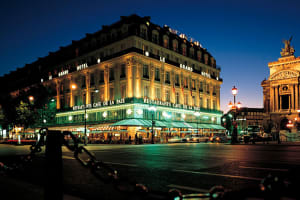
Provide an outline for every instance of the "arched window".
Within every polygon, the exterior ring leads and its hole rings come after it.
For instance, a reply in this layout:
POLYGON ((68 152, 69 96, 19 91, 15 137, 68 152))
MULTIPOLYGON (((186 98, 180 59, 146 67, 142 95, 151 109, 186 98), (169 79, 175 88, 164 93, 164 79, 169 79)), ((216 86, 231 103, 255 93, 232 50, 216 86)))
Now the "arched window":
POLYGON ((157 30, 153 30, 152 33, 152 42, 158 44, 159 44, 159 34, 157 30))
POLYGON ((166 35, 164 35, 163 38, 163 45, 165 48, 169 48, 169 37, 166 35))
POLYGON ((173 40, 173 51, 179 52, 178 51, 178 42, 175 38, 175 40, 173 40))
POLYGON ((149 38, 147 36, 147 29, 146 25, 142 24, 141 26, 140 24, 140 36, 145 39, 149 38))

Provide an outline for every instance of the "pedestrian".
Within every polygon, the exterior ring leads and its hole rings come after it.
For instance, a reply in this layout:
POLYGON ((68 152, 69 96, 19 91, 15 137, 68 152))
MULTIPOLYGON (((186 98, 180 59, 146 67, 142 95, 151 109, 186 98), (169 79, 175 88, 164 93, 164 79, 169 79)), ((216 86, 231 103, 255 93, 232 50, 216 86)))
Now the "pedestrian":
POLYGON ((138 137, 136 132, 135 137, 135 144, 138 144, 138 137))
POLYGON ((129 144, 131 144, 131 136, 129 136, 129 144))

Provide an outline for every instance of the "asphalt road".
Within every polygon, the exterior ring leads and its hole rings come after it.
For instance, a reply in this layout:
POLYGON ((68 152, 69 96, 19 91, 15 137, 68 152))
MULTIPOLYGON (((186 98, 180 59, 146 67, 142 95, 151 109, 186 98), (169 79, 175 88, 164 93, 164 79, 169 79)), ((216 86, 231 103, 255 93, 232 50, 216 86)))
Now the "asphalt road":
MULTIPOLYGON (((245 188, 257 186, 268 174, 277 175, 289 179, 300 180, 300 174, 297 169, 300 169, 300 145, 275 145, 277 144, 237 145, 206 143, 193 144, 186 143, 182 144, 165 144, 143 145, 93 145, 87 146, 87 149, 94 153, 98 159, 110 165, 120 173, 122 177, 132 181, 146 185, 150 190, 161 191, 167 191, 171 188, 175 188, 179 189, 185 193, 206 192, 213 186, 218 185, 223 185, 226 189, 233 190, 239 190, 245 188)), ((71 153, 64 146, 63 150, 64 168, 65 184, 69 193, 87 197, 87 199, 91 199, 95 196, 103 194, 99 189, 98 180, 92 178, 92 174, 88 173, 73 157, 71 153)), ((6 145, 0 145, 0 157, 6 155, 22 154, 26 153, 28 146, 23 146, 19 147, 6 145)))

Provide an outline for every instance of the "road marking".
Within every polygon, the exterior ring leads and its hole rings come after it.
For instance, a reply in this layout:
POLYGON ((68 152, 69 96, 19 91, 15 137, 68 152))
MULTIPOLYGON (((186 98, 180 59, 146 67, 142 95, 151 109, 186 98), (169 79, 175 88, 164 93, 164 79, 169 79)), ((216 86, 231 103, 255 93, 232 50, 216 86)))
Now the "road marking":
POLYGON ((70 156, 67 156, 63 155, 62 158, 67 159, 75 160, 75 158, 70 156))
POLYGON ((203 175, 218 176, 231 178, 235 178, 249 180, 261 181, 263 179, 261 178, 250 177, 240 176, 235 175, 219 174, 215 173, 203 172, 190 171, 182 170, 172 170, 174 171, 188 173, 199 174, 203 175))
POLYGON ((133 167, 137 167, 137 165, 133 164, 120 163, 110 162, 106 162, 106 161, 103 163, 115 165, 128 166, 133 167))
POLYGON ((209 190, 198 188, 191 187, 187 186, 175 185, 176 184, 171 184, 166 186, 168 187, 182 189, 192 191, 204 193, 208 193, 209 191, 209 190))
POLYGON ((262 170, 273 171, 277 171, 288 172, 288 169, 284 169, 274 168, 267 168, 257 167, 243 166, 239 166, 239 168, 253 169, 262 170))

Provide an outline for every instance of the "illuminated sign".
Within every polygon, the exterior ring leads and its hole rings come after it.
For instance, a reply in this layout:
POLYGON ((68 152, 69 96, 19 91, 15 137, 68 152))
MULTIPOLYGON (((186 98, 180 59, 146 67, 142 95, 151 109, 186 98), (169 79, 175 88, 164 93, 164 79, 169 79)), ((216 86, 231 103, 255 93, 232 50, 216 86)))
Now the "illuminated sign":
POLYGON ((191 71, 193 71, 193 68, 183 64, 180 64, 180 68, 191 71))
POLYGON ((201 75, 206 77, 211 78, 210 74, 202 71, 201 74, 201 75))
POLYGON ((160 61, 163 62, 165 62, 165 57, 160 57, 160 61))
POLYGON ((82 64, 77 66, 77 71, 83 70, 84 69, 88 67, 87 63, 82 64))
POLYGON ((153 100, 146 98, 144 98, 144 103, 147 104, 162 106, 170 107, 172 108, 176 108, 192 110, 200 111, 200 107, 195 106, 191 106, 179 104, 175 104, 175 103, 168 102, 157 100, 153 100))
POLYGON ((68 74, 70 72, 67 70, 65 70, 58 73, 59 78, 60 77, 68 74))
POLYGON ((121 99, 109 101, 97 102, 96 102, 92 104, 81 105, 77 106, 73 106, 73 110, 75 111, 76 110, 81 110, 87 108, 85 109, 94 108, 109 106, 121 104, 124 104, 125 103, 125 99, 123 98, 121 99))

